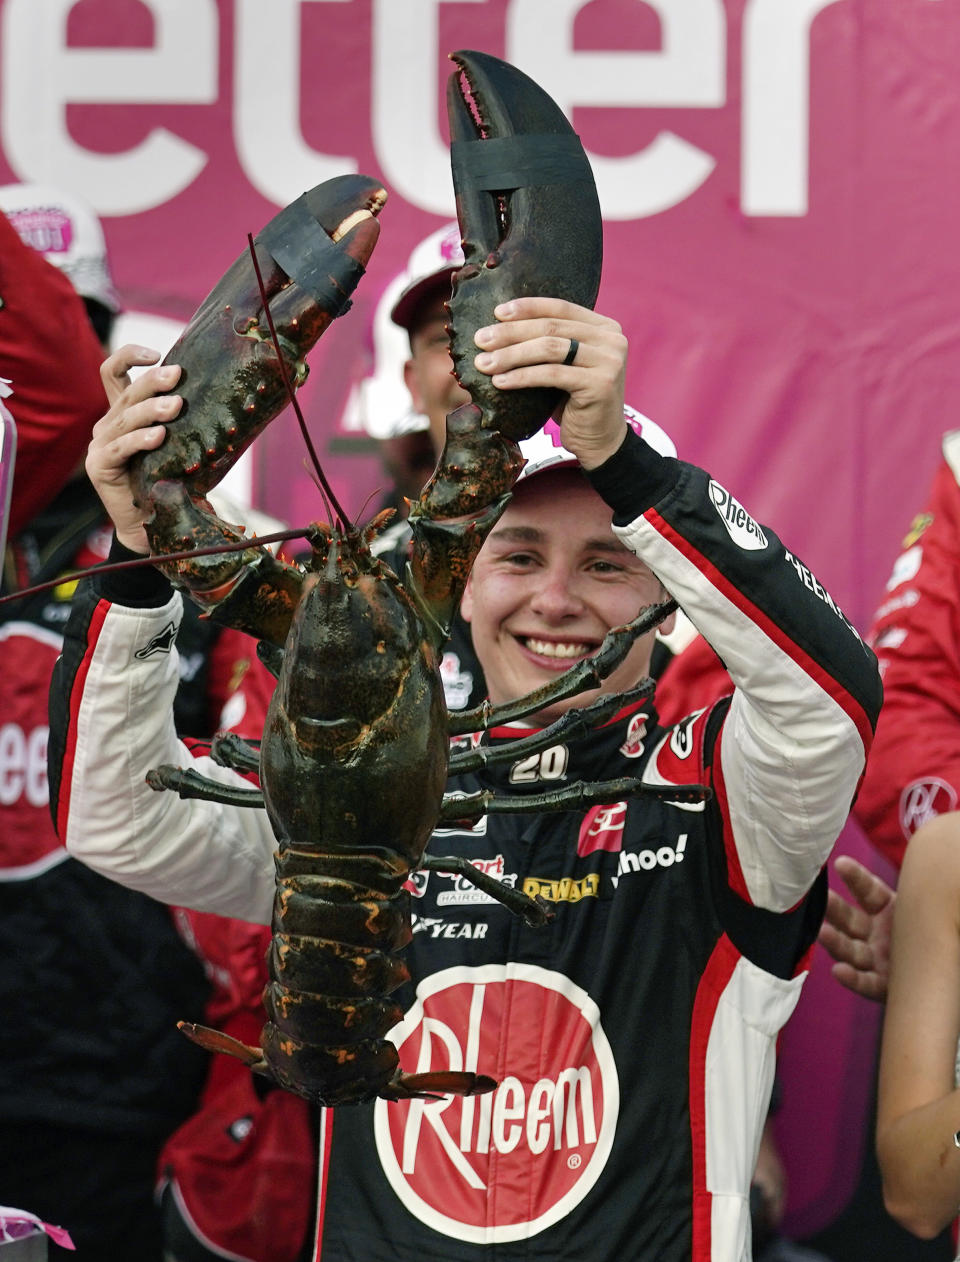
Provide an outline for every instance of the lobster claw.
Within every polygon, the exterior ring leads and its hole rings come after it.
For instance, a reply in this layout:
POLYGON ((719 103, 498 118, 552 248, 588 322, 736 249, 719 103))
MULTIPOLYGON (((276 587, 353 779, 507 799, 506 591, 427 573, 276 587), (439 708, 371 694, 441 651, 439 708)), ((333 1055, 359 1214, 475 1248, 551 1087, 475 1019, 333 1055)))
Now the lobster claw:
MULTIPOLYGON (((181 377, 175 388, 184 400, 179 416, 168 425, 168 437, 159 449, 144 454, 137 464, 138 490, 148 506, 153 485, 167 477, 189 486, 195 498, 217 485, 245 448, 289 402, 280 361, 274 348, 251 254, 245 249, 199 307, 185 330, 163 360, 181 365, 181 377)), ((307 373, 304 358, 335 316, 344 310, 378 239, 379 226, 375 218, 387 195, 370 177, 348 174, 320 184, 280 211, 257 236, 255 250, 284 362, 292 385, 300 385, 307 373)))
POLYGON ((556 390, 530 389, 503 395, 473 366, 475 329, 496 322, 492 311, 498 303, 521 296, 550 296, 593 308, 599 289, 602 260, 602 221, 594 179, 580 140, 554 100, 536 83, 512 65, 480 51, 459 51, 450 55, 458 70, 448 80, 447 100, 451 137, 451 165, 466 263, 453 277, 450 342, 456 376, 483 414, 482 423, 517 441, 532 435, 554 411, 562 396, 556 390))
MULTIPOLYGON (((289 403, 287 384, 300 385, 307 375, 306 355, 335 317, 345 310, 380 234, 376 218, 387 197, 379 182, 362 175, 345 175, 323 182, 280 211, 259 234, 252 251, 244 250, 207 297, 164 360, 182 366, 176 390, 184 398, 179 416, 168 424, 166 439, 158 449, 140 454, 130 463, 134 498, 141 509, 152 553, 159 555, 210 547, 238 538, 214 513, 203 496, 219 482, 254 439, 289 403), (271 321, 276 332, 279 355, 270 332, 271 321)), ((294 567, 281 565, 262 548, 230 556, 200 557, 163 566, 169 577, 219 620, 282 645, 303 579, 294 567)))
POLYGON ((523 463, 517 443, 539 430, 561 401, 560 391, 540 388, 500 391, 474 366, 476 329, 495 323, 494 308, 503 301, 522 296, 558 297, 592 309, 599 289, 602 260, 602 221, 593 175, 579 140, 560 108, 541 87, 515 67, 486 53, 462 51, 450 55, 458 68, 449 78, 447 98, 451 137, 451 160, 465 263, 454 275, 448 333, 455 374, 473 400, 448 416, 446 443, 435 472, 409 513, 414 539, 407 585, 437 644, 445 638, 477 552, 504 508, 523 463))

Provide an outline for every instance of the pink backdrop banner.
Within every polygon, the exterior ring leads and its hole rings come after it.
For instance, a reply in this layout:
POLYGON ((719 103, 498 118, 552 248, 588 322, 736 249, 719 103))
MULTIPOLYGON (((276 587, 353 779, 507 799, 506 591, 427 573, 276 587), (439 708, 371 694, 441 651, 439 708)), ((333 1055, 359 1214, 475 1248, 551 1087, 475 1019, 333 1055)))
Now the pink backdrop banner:
MULTIPOLYGON (((631 341, 628 400, 668 428, 683 455, 706 467, 808 562, 862 628, 879 598, 891 558, 935 467, 940 432, 955 425, 958 350, 960 135, 960 19, 955 5, 925 0, 340 0, 0 0, 0 179, 50 182, 83 195, 103 217, 117 285, 130 308, 185 320, 246 242, 280 207, 323 178, 353 169, 378 176, 390 191, 381 240, 351 312, 319 344, 301 398, 335 488, 355 513, 385 480, 358 416, 354 387, 375 368, 371 324, 378 299, 420 238, 452 217, 443 102, 449 49, 476 48, 509 58, 545 85, 569 112, 594 163, 605 220, 605 266, 599 309, 620 319, 631 341)), ((799 1119, 788 1146, 793 1224, 812 1230, 833 1213, 852 1176, 851 1135, 864 1109, 862 1013, 821 975, 804 1003, 816 997, 816 1020, 796 1020, 784 1042, 791 1079, 783 1123, 815 1099, 828 1111, 819 1140, 799 1119), (831 1074, 829 1091, 811 1087, 831 1074)), ((257 444, 254 494, 260 506, 297 523, 323 514, 286 416, 257 444)))

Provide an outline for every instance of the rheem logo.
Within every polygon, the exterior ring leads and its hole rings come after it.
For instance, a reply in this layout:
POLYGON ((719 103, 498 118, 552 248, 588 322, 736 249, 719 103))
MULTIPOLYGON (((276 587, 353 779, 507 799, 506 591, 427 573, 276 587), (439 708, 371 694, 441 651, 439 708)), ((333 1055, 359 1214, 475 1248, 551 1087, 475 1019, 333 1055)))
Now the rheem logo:
POLYGON ((46 725, 38 725, 27 731, 14 721, 0 725, 0 806, 9 807, 22 800, 33 807, 45 807, 49 799, 47 780, 47 745, 49 729, 46 725))
POLYGON ((601 1025, 599 1010, 587 994, 560 973, 515 963, 446 969, 419 985, 417 1001, 391 1035, 400 1050, 402 1068, 410 1073, 452 1068, 500 1075, 498 1088, 487 1096, 391 1103, 378 1100, 375 1107, 375 1142, 386 1177, 407 1208, 434 1231, 473 1243, 507 1242, 531 1236, 561 1220, 584 1198, 601 1173, 610 1154, 619 1108, 619 1086, 612 1052, 601 1025))

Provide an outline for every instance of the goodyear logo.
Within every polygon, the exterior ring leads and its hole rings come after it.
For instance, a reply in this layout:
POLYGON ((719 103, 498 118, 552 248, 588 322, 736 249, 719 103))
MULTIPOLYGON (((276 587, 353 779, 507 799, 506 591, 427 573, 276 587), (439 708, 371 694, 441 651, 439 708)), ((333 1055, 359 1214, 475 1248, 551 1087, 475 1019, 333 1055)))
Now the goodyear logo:
POLYGON ((580 879, 569 878, 551 879, 528 877, 523 880, 523 892, 533 898, 540 897, 549 902, 577 902, 586 897, 598 897, 600 878, 598 873, 592 873, 580 879))

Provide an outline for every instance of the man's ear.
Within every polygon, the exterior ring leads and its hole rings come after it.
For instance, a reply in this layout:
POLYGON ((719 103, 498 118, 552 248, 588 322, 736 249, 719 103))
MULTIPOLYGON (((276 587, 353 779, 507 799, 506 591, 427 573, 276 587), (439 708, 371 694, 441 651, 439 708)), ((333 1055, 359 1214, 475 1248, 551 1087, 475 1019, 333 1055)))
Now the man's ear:
MULTIPOLYGON (((661 638, 669 635, 676 629, 677 619, 677 612, 672 613, 658 625, 656 629, 657 633, 661 638)), ((671 593, 660 583, 660 594, 658 599, 660 603, 665 602, 671 599, 671 593)))
MULTIPOLYGON (((677 618, 676 612, 673 612, 657 626, 657 631, 662 636, 666 636, 673 632, 676 626, 677 618)), ((664 599, 668 598, 665 593, 664 599)))
POLYGON ((472 619, 472 574, 468 579, 461 601, 459 612, 464 621, 469 623, 472 619))
POLYGON ((404 364, 403 371, 404 382, 411 396, 414 412, 424 412, 422 396, 419 387, 417 369, 413 359, 407 359, 404 364))

